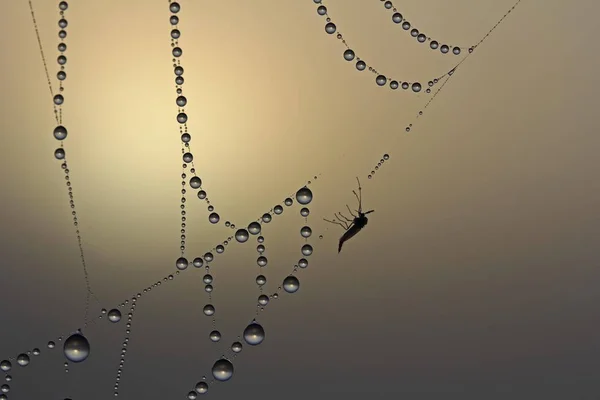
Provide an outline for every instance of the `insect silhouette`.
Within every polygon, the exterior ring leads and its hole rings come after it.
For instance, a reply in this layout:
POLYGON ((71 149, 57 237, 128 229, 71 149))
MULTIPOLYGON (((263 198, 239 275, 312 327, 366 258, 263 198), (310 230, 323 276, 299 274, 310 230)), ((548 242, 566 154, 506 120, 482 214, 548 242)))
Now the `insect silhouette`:
POLYGON ((354 189, 353 192, 358 201, 358 210, 356 210, 358 215, 353 214, 348 205, 346 205, 350 214, 350 215, 355 218, 351 219, 345 216, 340 212, 334 214, 336 219, 332 220, 324 219, 327 222, 338 225, 345 229, 345 232, 339 240, 338 254, 341 250, 344 242, 355 236, 359 231, 367 225, 368 221, 366 215, 375 211, 376 210, 370 210, 362 213, 362 197, 360 181, 357 176, 358 188, 358 195, 354 189))

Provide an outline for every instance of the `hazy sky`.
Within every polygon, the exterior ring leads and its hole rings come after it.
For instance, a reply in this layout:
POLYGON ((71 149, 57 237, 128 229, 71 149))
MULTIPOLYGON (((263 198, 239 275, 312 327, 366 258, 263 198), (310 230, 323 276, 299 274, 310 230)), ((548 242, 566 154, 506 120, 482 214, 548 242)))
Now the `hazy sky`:
MULTIPOLYGON (((599 284, 600 196, 597 98, 599 60, 595 46, 600 8, 596 1, 525 0, 467 60, 417 121, 415 117, 431 96, 376 86, 374 74, 359 71, 342 57, 345 46, 326 32, 314 1, 182 1, 179 24, 189 129, 196 170, 222 221, 210 225, 206 203, 187 190, 187 258, 199 257, 234 233, 224 221, 244 227, 316 176, 309 219, 315 251, 306 269, 299 270, 300 290, 271 301, 259 316, 267 337, 258 347, 243 346, 230 382, 211 385, 207 398, 326 399, 339 395, 349 399, 597 400, 600 392, 599 284), (337 241, 343 230, 321 220, 355 204, 356 175, 362 179, 364 208, 375 209, 367 226, 337 254, 337 241), (391 156, 370 180, 367 176, 385 152, 391 156)), ((72 1, 67 12, 67 74, 62 115, 69 132, 65 144, 90 283, 100 302, 91 302, 91 314, 114 307, 174 271, 180 242, 181 149, 170 41, 169 11, 167 1, 129 0, 124 2, 72 1)), ((45 343, 82 327, 86 288, 63 173, 53 153, 57 146, 52 103, 27 1, 9 1, 0 15, 3 108, 0 115, 2 256, 0 360, 39 347, 43 353, 24 369, 13 363, 10 399, 106 399, 112 396, 126 320, 115 325, 103 320, 83 331, 93 347, 89 359, 65 372, 61 349, 48 350, 45 343)), ((192 268, 141 297, 135 312, 119 399, 182 399, 229 347, 255 315, 257 294, 256 236, 244 244, 230 243, 211 265, 219 343, 210 343, 211 320, 201 312, 208 299, 200 270, 192 268)), ((326 1, 330 17, 356 54, 386 76, 403 81, 426 81, 448 72, 461 57, 430 50, 393 22, 380 0, 326 1)), ((396 0, 395 6, 416 28, 441 42, 466 46, 477 42, 513 4, 514 0, 396 0)), ((303 219, 296 204, 264 226, 267 293, 273 293, 301 256, 303 219)), ((57 91, 58 1, 32 0, 53 85, 57 91)))

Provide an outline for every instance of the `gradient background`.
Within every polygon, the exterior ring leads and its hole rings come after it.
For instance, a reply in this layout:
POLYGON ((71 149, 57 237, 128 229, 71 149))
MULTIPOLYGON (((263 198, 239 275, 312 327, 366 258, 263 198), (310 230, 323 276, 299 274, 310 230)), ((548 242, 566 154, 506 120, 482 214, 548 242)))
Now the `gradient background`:
MULTIPOLYGON (((242 226, 263 214, 318 173, 323 173, 312 187, 311 223, 315 249, 308 268, 299 272, 300 291, 271 302, 259 320, 266 329, 267 339, 257 348, 243 347, 232 381, 210 387, 209 398, 322 399, 338 396, 350 399, 597 399, 600 392, 599 284, 600 194, 597 116, 599 6, 595 1, 526 0, 463 65, 408 135, 404 130, 428 97, 376 87, 372 74, 358 72, 342 58, 343 46, 325 32, 313 1, 256 1, 182 1, 179 26, 192 147, 203 185, 221 217, 242 226), (343 230, 321 221, 353 201, 356 174, 362 177, 365 207, 377 209, 366 228, 336 255, 336 243, 343 230), (370 181, 365 177, 385 152, 392 156, 370 181)), ((181 158, 170 47, 167 1, 70 1, 63 123, 70 129, 66 147, 92 287, 102 303, 92 303, 93 316, 103 307, 111 308, 173 271, 178 251, 181 158)), ((2 320, 0 359, 40 346, 42 353, 27 368, 13 367, 10 398, 111 399, 125 325, 102 323, 85 331, 93 350, 88 360, 65 374, 60 350, 48 351, 46 342, 82 326, 85 287, 62 171, 53 156, 55 121, 27 1, 4 2, 0 18, 2 66, 1 163, 2 320)), ((223 339, 217 346, 209 341, 210 321, 201 311, 206 299, 199 270, 192 269, 141 298, 135 315, 119 399, 183 398, 253 318, 257 293, 254 243, 231 245, 213 264, 214 302, 223 339)), ((359 57, 394 79, 425 81, 450 69, 459 58, 428 50, 391 22, 391 14, 377 1, 329 0, 329 13, 359 57)), ((514 2, 510 0, 398 0, 396 5, 420 31, 451 44, 469 45, 479 39, 514 2)), ((299 257, 301 219, 295 206, 265 227, 268 291, 273 291, 299 257)), ((188 195, 188 259, 204 254, 234 231, 207 223, 206 204, 188 195)), ((53 82, 57 69, 57 0, 33 2, 53 82)))

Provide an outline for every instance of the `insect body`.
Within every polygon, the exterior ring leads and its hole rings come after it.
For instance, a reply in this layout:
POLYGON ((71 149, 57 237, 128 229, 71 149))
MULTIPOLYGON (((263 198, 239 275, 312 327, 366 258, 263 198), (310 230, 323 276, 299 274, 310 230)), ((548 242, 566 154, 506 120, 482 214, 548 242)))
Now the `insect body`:
POLYGON ((341 212, 334 214, 336 218, 333 220, 323 219, 326 221, 340 226, 346 230, 346 231, 339 240, 338 254, 341 250, 344 242, 355 236, 361 229, 367 225, 368 221, 367 214, 374 212, 373 210, 362 212, 361 189, 360 182, 357 176, 358 188, 359 192, 358 194, 353 190, 354 195, 356 196, 359 204, 357 212, 357 215, 351 211, 348 205, 346 205, 350 214, 350 215, 355 218, 351 219, 343 215, 341 212))

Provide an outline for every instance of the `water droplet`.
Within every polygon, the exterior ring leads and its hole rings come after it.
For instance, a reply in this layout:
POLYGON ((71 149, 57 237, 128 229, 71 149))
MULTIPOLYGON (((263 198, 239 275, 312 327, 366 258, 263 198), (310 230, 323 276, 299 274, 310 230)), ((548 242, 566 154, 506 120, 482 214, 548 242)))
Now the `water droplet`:
POLYGON ((350 61, 354 60, 355 56, 354 50, 348 49, 344 51, 344 59, 348 61, 350 61))
POLYGON ((231 345, 231 349, 234 353, 238 353, 242 351, 242 345, 238 340, 231 345))
POLYGON ((211 284, 213 282, 213 278, 212 275, 208 274, 205 274, 203 278, 203 282, 206 284, 211 284))
POLYGON ((395 80, 391 80, 393 81, 390 81, 390 88, 394 90, 398 89, 399 87, 399 82, 395 80))
POLYGON ((258 222, 254 221, 248 225, 248 232, 251 234, 256 235, 260 233, 261 231, 261 226, 258 222))
POLYGON ((263 214, 262 219, 263 222, 268 223, 272 220, 272 216, 268 213, 264 213, 266 214, 263 214))
POLYGON ((379 75, 376 77, 376 81, 377 85, 382 86, 386 84, 387 80, 387 78, 383 75, 379 75))
POLYGON ((417 37, 419 35, 419 31, 418 30, 413 28, 410 33, 412 37, 417 37))
POLYGON ((239 243, 243 243, 246 242, 249 238, 249 234, 247 230, 245 229, 238 229, 235 234, 235 238, 239 243))
POLYGON ((265 282, 267 281, 265 276, 263 275, 258 275, 256 278, 256 283, 260 286, 262 286, 267 283, 265 282))
POLYGON ((182 257, 181 257, 176 260, 176 265, 177 269, 181 270, 185 270, 188 266, 188 261, 186 258, 182 257))
POLYGON ((296 276, 291 275, 287 277, 286 277, 283 282, 283 288, 286 292, 291 293, 292 293, 296 292, 299 288, 299 281, 296 276))
POLYGON ((436 49, 439 47, 439 43, 437 41, 433 40, 430 43, 430 48, 435 50, 436 49))
POLYGON ((260 306, 265 306, 268 304, 269 300, 268 296, 264 294, 261 294, 258 298, 258 304, 262 305, 260 306))
POLYGON ((212 212, 209 216, 209 221, 213 224, 215 224, 219 222, 220 218, 219 214, 215 212, 212 212))
POLYGON ((0 363, 0 369, 5 372, 11 370, 12 366, 11 362, 7 360, 2 360, 0 363))
POLYGON ((325 30, 328 34, 332 34, 336 32, 336 25, 332 22, 328 22, 325 26, 325 30))
POLYGON ((301 250, 303 255, 307 256, 311 255, 313 251, 313 247, 309 244, 304 244, 306 245, 303 245, 301 250))
POLYGON ((426 40, 426 35, 422 33, 420 33, 417 37, 417 41, 421 43, 424 43, 426 40))
POLYGON ((53 133, 55 138, 58 140, 64 140, 67 136, 67 130, 64 126, 60 125, 55 128, 53 133))
POLYGON ((266 257, 264 256, 259 256, 257 259, 257 263, 260 267, 264 267, 266 266, 268 261, 266 257))
POLYGON ((411 28, 411 24, 407 21, 404 21, 402 24, 402 28, 405 30, 409 30, 411 28))
POLYGON ((303 258, 298 261, 298 264, 301 269, 302 268, 306 268, 308 265, 308 261, 305 259, 303 258))
POLYGON ((304 207, 303 207, 300 212, 301 216, 306 217, 310 214, 310 212, 308 208, 304 207))
POLYGON ((196 257, 195 259, 194 257, 193 263, 194 267, 199 268, 203 267, 204 261, 202 258, 198 257, 196 257))
POLYGON ((312 234, 312 229, 308 226, 303 226, 300 231, 302 237, 307 238, 311 236, 312 234))
POLYGON ((317 8, 317 13, 322 16, 325 15, 326 15, 327 11, 326 7, 322 5, 317 8))
POLYGON ((361 60, 360 60, 356 62, 356 69, 359 71, 364 71, 366 68, 367 67, 365 62, 361 60))
POLYGON ((202 183, 202 182, 200 178, 196 176, 195 176, 190 179, 190 187, 191 187, 195 189, 201 188, 200 187, 202 183))
POLYGON ((401 22, 403 18, 401 14, 397 12, 393 14, 392 17, 393 22, 398 24, 399 23, 401 22))
POLYGON ((245 329, 243 333, 243 337, 247 344, 254 346, 260 344, 265 338, 265 332, 262 326, 255 322, 250 323, 245 329))
POLYGON ((200 394, 204 394, 207 393, 208 389, 208 384, 205 382, 201 382, 203 381, 199 382, 198 382, 195 387, 196 392, 200 394))
POLYGON ((172 13, 176 13, 180 11, 180 7, 179 3, 175 2, 174 2, 172 3, 171 3, 169 8, 172 13))
POLYGON ((121 312, 117 309, 111 309, 108 313, 108 320, 111 322, 115 323, 120 321, 121 319, 121 312))
POLYGON ((221 333, 219 331, 215 330, 214 330, 212 331, 211 331, 209 336, 211 341, 214 342, 216 342, 220 341, 221 337, 221 333))
POLYGON ((273 210, 275 214, 279 215, 283 213, 283 207, 280 205, 276 205, 273 210))
POLYGON ((312 201, 313 197, 312 191, 307 187, 305 186, 297 191, 296 195, 296 199, 300 204, 305 205, 309 204, 312 201))
POLYGON ((223 358, 217 361, 216 361, 212 368, 212 373, 214 378, 219 381, 225 381, 230 380, 234 372, 233 364, 228 360, 223 358))
POLYGON ((211 316, 215 313, 215 309, 213 305, 209 304, 206 304, 203 309, 203 313, 207 316, 211 316))
POLYGON ((445 44, 440 47, 440 51, 444 54, 448 53, 449 51, 449 46, 445 44))
POLYGON ((84 361, 89 356, 90 352, 90 346, 88 340, 82 335, 77 333, 70 336, 64 343, 63 351, 65 355, 68 360, 76 363, 84 361))
POLYGON ((53 349, 55 347, 55 343, 53 341, 49 341, 47 344, 47 346, 49 349, 53 349))
POLYGON ((416 82, 412 84, 412 88, 413 92, 420 92, 422 88, 421 84, 418 82, 416 82))

